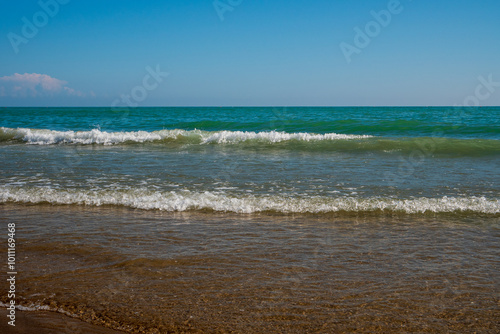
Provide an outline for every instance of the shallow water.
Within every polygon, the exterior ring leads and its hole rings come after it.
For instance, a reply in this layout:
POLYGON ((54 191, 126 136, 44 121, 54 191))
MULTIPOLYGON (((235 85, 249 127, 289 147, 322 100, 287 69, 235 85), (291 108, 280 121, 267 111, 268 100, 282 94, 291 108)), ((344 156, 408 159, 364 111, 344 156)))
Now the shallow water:
MULTIPOLYGON (((18 274, 16 301, 22 311, 53 310, 101 326, 138 333, 179 332, 240 333, 369 332, 459 332, 496 333, 500 331, 500 253, 500 181, 500 108, 385 108, 141 108, 119 111, 107 108, 0 108, 0 220, 6 235, 8 223, 16 223, 18 274)), ((7 290, 0 292, 1 303, 8 303, 7 290)), ((0 243, 2 253, 8 244, 0 243)))
POLYGON ((499 330, 500 262, 500 222, 498 217, 378 215, 331 216, 258 214, 249 215, 202 213, 171 213, 102 207, 1 205, 2 222, 15 222, 18 227, 19 289, 21 297, 18 302, 31 309, 46 309, 63 311, 89 322, 118 329, 152 333, 158 330, 255 333, 270 332, 446 332, 451 331, 492 333, 499 330))
POLYGON ((103 108, 4 108, 0 110, 0 155, 4 157, 1 169, 0 202, 127 206, 133 208, 173 211, 210 211, 244 213, 267 212, 296 213, 366 212, 381 211, 414 213, 434 212, 438 213, 463 212, 500 214, 498 169, 500 158, 500 108, 353 108, 143 108, 119 111, 103 108))

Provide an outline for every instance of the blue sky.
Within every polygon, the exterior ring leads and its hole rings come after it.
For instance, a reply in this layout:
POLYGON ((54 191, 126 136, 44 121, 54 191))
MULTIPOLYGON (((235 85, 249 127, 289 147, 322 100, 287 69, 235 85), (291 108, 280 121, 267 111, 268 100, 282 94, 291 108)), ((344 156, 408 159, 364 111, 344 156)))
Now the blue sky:
POLYGON ((460 105, 466 102, 500 106, 500 2, 496 0, 473 1, 455 0, 428 1, 424 0, 358 1, 294 0, 221 0, 214 5, 214 0, 171 1, 87 0, 41 0, 50 5, 48 11, 37 1, 18 1, 2 2, 0 13, 0 106, 106 106, 133 103, 140 106, 213 106, 256 105, 263 106, 321 105, 336 106, 369 105, 460 105), (357 30, 367 35, 370 44, 356 43, 357 30), (340 45, 350 45, 358 51, 347 56, 340 45), (39 30, 35 34, 25 27, 27 22, 39 30), (380 14, 385 21, 377 21, 371 11, 380 14), (162 74, 156 79, 149 72, 159 70, 162 74), (130 96, 124 103, 123 96, 130 96))

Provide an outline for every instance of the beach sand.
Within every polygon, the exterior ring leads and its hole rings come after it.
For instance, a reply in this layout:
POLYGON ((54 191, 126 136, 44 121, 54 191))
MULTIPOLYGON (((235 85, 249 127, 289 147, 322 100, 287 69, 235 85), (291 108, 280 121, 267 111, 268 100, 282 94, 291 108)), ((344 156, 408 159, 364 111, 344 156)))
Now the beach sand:
MULTIPOLYGON (((18 229, 17 258, 19 275, 16 304, 35 309, 63 310, 86 322, 51 312, 18 312, 16 331, 6 331, 5 309, 2 309, 2 333, 52 333, 105 333, 103 327, 138 333, 330 333, 334 332, 385 333, 416 332, 434 333, 453 332, 498 333, 500 326, 498 261, 500 232, 497 217, 430 216, 425 217, 369 215, 348 216, 280 215, 253 215, 186 213, 182 214, 109 207, 2 205, 0 211, 2 221, 15 222, 18 229), (72 326, 74 330, 63 332, 72 326)), ((0 295, 2 303, 8 303, 6 293, 0 295)))
POLYGON ((124 333, 124 332, 108 329, 103 327, 94 325, 54 312, 25 312, 16 310, 16 325, 15 327, 8 325, 6 320, 7 318, 7 310, 4 308, 0 308, 0 317, 3 321, 0 321, 0 333, 9 334, 29 334, 33 333, 40 334, 78 334, 82 333, 103 334, 115 334, 124 333))

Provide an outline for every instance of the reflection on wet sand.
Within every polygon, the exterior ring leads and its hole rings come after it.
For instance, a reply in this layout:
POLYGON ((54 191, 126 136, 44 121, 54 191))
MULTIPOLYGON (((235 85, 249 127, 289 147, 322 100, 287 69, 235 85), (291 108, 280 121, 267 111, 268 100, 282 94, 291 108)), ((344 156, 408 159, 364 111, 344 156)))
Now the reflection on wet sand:
MULTIPOLYGON (((105 207, 100 208, 2 205, 0 211, 2 222, 15 221, 19 228, 19 265, 21 276, 18 287, 20 292, 19 304, 34 309, 44 306, 53 311, 65 312, 89 323, 119 330, 142 333, 173 332, 297 333, 312 332, 494 332, 500 329, 499 316, 500 265, 498 261, 500 240, 499 218, 494 216, 477 217, 452 215, 442 216, 326 215, 253 215, 186 213, 166 213, 105 207)), ((1 302, 7 302, 6 294, 2 294, 1 302)))

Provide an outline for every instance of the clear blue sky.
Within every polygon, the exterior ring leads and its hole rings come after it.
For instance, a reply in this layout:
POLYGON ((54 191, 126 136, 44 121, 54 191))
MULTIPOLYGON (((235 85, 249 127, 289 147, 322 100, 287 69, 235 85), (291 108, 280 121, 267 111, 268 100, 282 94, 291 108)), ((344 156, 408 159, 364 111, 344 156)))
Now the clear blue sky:
MULTIPOLYGON (((0 106, 23 105, 78 106, 110 106, 123 94, 148 94, 134 101, 140 106, 159 105, 163 106, 306 105, 459 105, 469 96, 474 96, 481 77, 500 83, 500 0, 469 1, 461 0, 401 0, 398 13, 391 14, 390 23, 373 30, 369 45, 352 54, 349 64, 340 46, 343 42, 355 47, 355 27, 365 30, 367 24, 375 20, 371 13, 388 9, 389 0, 350 1, 346 0, 219 0, 233 9, 218 14, 213 0, 149 0, 71 0, 66 4, 60 4, 58 12, 52 17, 44 13, 38 1, 2 1, 0 13, 0 106), (158 84, 150 77, 145 78, 149 89, 144 88, 143 80, 148 74, 147 67, 154 69, 158 64, 161 71, 170 73, 158 84), (39 26, 36 36, 23 35, 24 17, 32 24, 36 18, 39 26), (25 40, 12 42, 14 35, 25 40)), ((480 89, 480 105, 500 105, 500 85, 480 89)))

